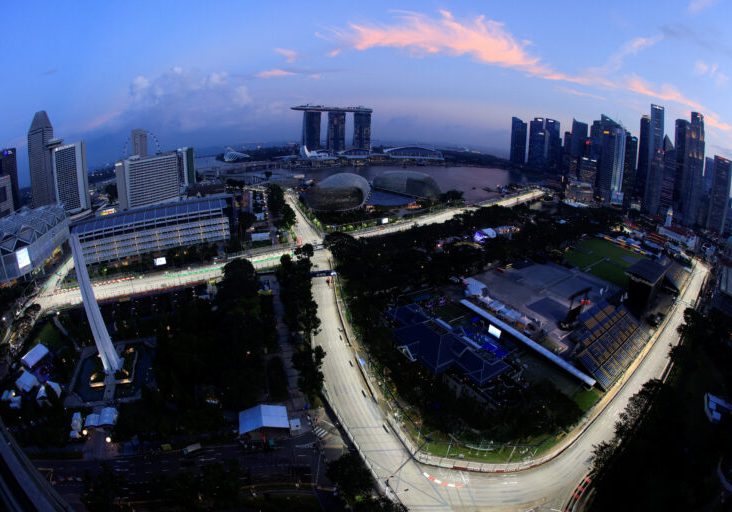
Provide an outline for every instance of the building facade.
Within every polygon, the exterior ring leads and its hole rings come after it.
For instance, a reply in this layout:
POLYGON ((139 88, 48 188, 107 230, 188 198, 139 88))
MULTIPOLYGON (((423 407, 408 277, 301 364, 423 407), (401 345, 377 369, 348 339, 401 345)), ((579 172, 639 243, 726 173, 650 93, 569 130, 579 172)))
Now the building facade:
POLYGON ((137 209, 96 218, 76 225, 72 232, 78 236, 87 263, 92 264, 155 253, 161 254, 170 249, 204 243, 226 242, 230 239, 234 220, 231 194, 189 199, 174 203, 143 207, 137 209))
POLYGON ((197 176, 195 168, 195 160, 194 149, 191 147, 184 147, 177 150, 179 160, 180 180, 183 185, 187 187, 196 184, 197 180, 197 176))
POLYGON ((649 151, 650 156, 654 155, 656 150, 662 149, 664 141, 665 132, 664 128, 665 124, 665 110, 663 106, 651 104, 650 127, 651 133, 649 151))
POLYGON ((179 199, 181 186, 179 163, 179 157, 177 152, 168 152, 145 158, 134 156, 117 163, 115 167, 116 178, 120 208, 125 210, 179 199))
POLYGON ((638 138, 630 134, 630 132, 626 132, 624 166, 622 182, 623 202, 623 207, 627 209, 630 205, 631 201, 634 196, 635 187, 635 183, 637 176, 637 170, 636 166, 638 149, 638 138))
POLYGON ((649 115, 642 115, 640 122, 640 128, 638 144, 637 170, 636 175, 634 195, 642 199, 644 197, 646 182, 650 168, 651 154, 650 150, 651 126, 651 120, 649 115))
POLYGON ((0 175, 0 217, 4 217, 12 213, 14 209, 11 177, 7 175, 0 175))
POLYGON ((142 129, 133 129, 131 133, 131 155, 135 155, 139 156, 143 158, 148 156, 148 134, 146 130, 142 129))
POLYGON ((46 262, 68 239, 69 233, 69 223, 63 208, 57 205, 46 205, 35 209, 23 208, 0 219, 0 282, 6 282, 14 280, 27 278, 36 273, 42 272, 46 262))
POLYGON ((1 150, 0 151, 0 176, 9 176, 11 182, 11 186, 13 203, 13 210, 16 210, 20 208, 20 201, 21 199, 19 189, 16 150, 15 148, 6 148, 1 150))
POLYGON ((354 128, 352 144, 354 148, 370 150, 371 148, 371 112, 354 112, 354 128))
POLYGON ((618 125, 604 130, 602 134, 601 152, 600 156, 597 183, 597 190, 604 203, 622 204, 623 199, 622 186, 624 167, 626 134, 624 129, 618 125))
POLYGON ((515 164, 520 165, 524 165, 526 161, 527 129, 527 123, 516 117, 512 117, 510 151, 510 161, 515 164))
POLYGON ((730 187, 732 183, 732 162, 729 160, 720 156, 715 156, 714 169, 714 178, 711 190, 707 216, 706 229, 722 234, 724 230, 728 211, 730 187))
POLYGON ((65 211, 70 214, 74 214, 90 208, 91 204, 89 193, 88 172, 86 158, 85 143, 81 141, 73 144, 62 145, 53 149, 52 156, 52 163, 55 191, 58 203, 62 205, 65 211))
POLYGON ((339 111, 330 111, 328 114, 327 139, 327 150, 336 153, 346 149, 345 142, 345 130, 346 116, 345 112, 339 111))
POLYGON ((696 226, 700 219, 700 210, 704 187, 703 175, 704 167, 705 138, 703 114, 691 112, 691 122, 679 119, 676 123, 676 182, 674 195, 675 205, 674 210, 676 219, 680 219, 682 224, 688 227, 696 226))
POLYGON ((311 150, 321 149, 321 111, 305 111, 303 114, 303 124, 301 144, 311 150))
POLYGON ((37 207, 49 204, 54 204, 56 201, 53 182, 53 175, 50 154, 47 148, 48 143, 53 139, 53 129, 46 111, 40 111, 35 114, 27 135, 31 188, 34 206, 37 207))

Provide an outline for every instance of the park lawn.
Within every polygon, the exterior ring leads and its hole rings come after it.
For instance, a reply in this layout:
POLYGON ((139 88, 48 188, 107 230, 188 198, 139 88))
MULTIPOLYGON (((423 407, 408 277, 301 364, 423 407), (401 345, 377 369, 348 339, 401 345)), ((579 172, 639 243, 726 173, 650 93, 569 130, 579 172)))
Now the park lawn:
POLYGON ((625 274, 624 267, 621 267, 612 262, 603 261, 592 266, 588 271, 591 274, 610 283, 620 287, 626 289, 628 285, 628 278, 625 274))
POLYGON ((61 333, 52 322, 50 318, 43 326, 38 334, 34 338, 30 346, 31 347, 35 346, 40 343, 43 343, 49 350, 54 351, 66 347, 67 343, 64 342, 63 337, 61 333))
POLYGON ((581 410, 585 412, 592 408, 600 399, 603 393, 595 388, 588 389, 590 390, 584 389, 580 390, 572 396, 572 398, 581 410))

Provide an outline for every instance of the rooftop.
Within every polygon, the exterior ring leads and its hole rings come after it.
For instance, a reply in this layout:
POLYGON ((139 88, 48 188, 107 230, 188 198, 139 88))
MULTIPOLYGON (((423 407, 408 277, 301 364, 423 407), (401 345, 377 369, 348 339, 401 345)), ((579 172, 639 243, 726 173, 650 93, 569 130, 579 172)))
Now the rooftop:
POLYGON ((239 435, 243 435, 261 428, 278 428, 289 429, 290 426, 286 407, 284 406, 262 404, 243 411, 239 412, 239 435))
POLYGON ((654 285, 660 281, 666 272, 667 267, 657 262, 645 258, 638 261, 629 267, 625 269, 625 272, 630 275, 638 278, 654 285))
POLYGON ((318 105, 301 105, 291 107, 292 110, 300 111, 321 112, 329 112, 333 111, 342 112, 367 113, 371 113, 374 111, 369 108, 361 106, 339 107, 326 106, 318 105))

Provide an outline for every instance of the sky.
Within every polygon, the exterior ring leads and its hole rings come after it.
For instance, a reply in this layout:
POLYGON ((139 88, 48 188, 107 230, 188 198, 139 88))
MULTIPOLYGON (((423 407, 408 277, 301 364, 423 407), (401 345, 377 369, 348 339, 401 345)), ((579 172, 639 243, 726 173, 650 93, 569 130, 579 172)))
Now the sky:
POLYGON ((186 145, 203 148, 250 143, 299 142, 302 114, 288 108, 298 104, 361 105, 373 108, 372 135, 373 140, 461 146, 508 155, 510 118, 550 117, 561 121, 562 130, 570 130, 572 118, 590 123, 604 112, 638 136, 640 118, 654 102, 666 107, 666 133, 673 134, 674 121, 698 110, 705 115, 707 156, 718 154, 732 159, 732 36, 727 23, 732 17, 732 3, 727 0, 690 0, 589 2, 503 1, 296 1, 260 2, 228 1, 90 1, 58 2, 10 0, 2 4, 5 21, 0 36, 0 49, 6 69, 0 85, 4 113, 0 114, 0 147, 18 147, 21 186, 28 183, 26 134, 35 110, 47 110, 57 136, 67 141, 86 140, 90 168, 121 158, 131 128, 145 128, 153 133, 163 151, 186 145))

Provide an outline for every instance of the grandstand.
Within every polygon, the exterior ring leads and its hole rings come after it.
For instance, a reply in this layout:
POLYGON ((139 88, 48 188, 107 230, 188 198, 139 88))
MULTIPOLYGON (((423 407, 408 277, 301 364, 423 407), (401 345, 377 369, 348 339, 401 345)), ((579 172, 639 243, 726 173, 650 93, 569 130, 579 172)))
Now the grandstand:
POLYGON ((638 320, 622 305, 617 307, 603 301, 586 310, 580 317, 581 326, 573 333, 573 337, 578 341, 578 350, 576 354, 576 360, 596 379, 597 383, 602 389, 607 390, 616 382, 640 352, 649 337, 646 330, 640 327, 638 320))

